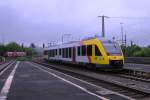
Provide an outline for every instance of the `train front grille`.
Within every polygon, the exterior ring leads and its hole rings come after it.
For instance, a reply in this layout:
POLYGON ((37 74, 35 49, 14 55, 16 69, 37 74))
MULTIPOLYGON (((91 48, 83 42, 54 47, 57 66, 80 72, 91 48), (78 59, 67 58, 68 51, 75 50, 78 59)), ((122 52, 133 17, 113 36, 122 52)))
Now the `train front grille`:
POLYGON ((110 65, 113 66, 123 66, 123 60, 110 60, 110 65))

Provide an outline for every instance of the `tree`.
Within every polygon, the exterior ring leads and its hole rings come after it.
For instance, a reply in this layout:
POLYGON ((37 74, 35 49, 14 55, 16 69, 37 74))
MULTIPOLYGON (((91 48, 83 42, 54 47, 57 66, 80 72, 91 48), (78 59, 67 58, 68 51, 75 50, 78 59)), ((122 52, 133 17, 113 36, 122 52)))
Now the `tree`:
POLYGON ((16 51, 22 51, 23 50, 20 45, 14 42, 12 42, 6 45, 7 51, 13 52, 16 51))
POLYGON ((133 54, 136 52, 138 52, 142 50, 142 48, 136 45, 134 45, 126 47, 126 56, 135 56, 133 54))
POLYGON ((35 50, 32 48, 24 48, 24 49, 27 54, 27 56, 32 56, 36 54, 35 50))
POLYGON ((12 42, 6 45, 0 45, 0 56, 5 56, 6 52, 16 52, 14 51, 18 52, 22 52, 22 51, 27 53, 27 56, 32 56, 37 54, 35 50, 35 45, 33 44, 31 44, 31 47, 24 47, 23 43, 21 46, 18 44, 14 42, 12 42))
POLYGON ((4 56, 6 51, 6 47, 4 45, 0 45, 0 56, 4 56))

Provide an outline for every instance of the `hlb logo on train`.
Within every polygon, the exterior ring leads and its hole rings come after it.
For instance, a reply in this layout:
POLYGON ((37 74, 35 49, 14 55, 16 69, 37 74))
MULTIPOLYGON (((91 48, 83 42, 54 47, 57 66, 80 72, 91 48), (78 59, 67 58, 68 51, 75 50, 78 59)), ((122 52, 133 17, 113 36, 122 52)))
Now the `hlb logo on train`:
POLYGON ((103 59, 102 55, 101 57, 96 57, 93 59, 98 60, 103 60, 103 59))

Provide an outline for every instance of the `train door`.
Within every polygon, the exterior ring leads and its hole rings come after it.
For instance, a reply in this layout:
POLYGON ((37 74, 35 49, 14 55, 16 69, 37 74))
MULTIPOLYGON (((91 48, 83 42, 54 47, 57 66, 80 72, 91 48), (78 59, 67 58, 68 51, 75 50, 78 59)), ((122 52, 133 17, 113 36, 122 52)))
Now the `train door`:
POLYGON ((76 62, 76 49, 77 48, 73 47, 73 54, 72 61, 75 62, 76 62))
POLYGON ((94 50, 93 50, 95 55, 94 56, 94 63, 101 64, 105 63, 104 62, 103 55, 102 57, 102 52, 101 52, 99 47, 96 45, 94 46, 94 50))

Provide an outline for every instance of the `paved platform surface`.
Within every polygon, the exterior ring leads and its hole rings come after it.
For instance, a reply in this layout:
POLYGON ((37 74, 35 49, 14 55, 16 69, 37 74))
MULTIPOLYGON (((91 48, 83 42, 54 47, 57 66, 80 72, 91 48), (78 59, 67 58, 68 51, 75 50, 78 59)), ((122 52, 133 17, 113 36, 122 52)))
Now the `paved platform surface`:
POLYGON ((135 70, 139 71, 148 72, 150 73, 150 65, 146 64, 139 64, 129 63, 125 63, 124 68, 129 69, 135 70))
MULTIPOLYGON (((50 70, 42 68, 41 68, 35 64, 34 64, 30 62, 20 62, 14 66, 10 66, 10 67, 5 73, 0 76, 0 100, 45 100, 109 100, 129 100, 125 98, 120 96, 108 94, 103 96, 97 94, 92 91, 95 90, 95 87, 91 88, 93 87, 84 84, 80 82, 77 82, 77 80, 73 81, 73 79, 67 79, 60 74, 58 74, 62 76, 57 76, 56 73, 52 72, 50 72, 50 70), (91 91, 88 90, 84 87, 86 87, 90 88, 91 91), (78 84, 80 83, 81 85, 78 84), (10 84, 10 88, 9 86, 10 84)), ((102 92, 97 90, 98 92, 102 92)))

